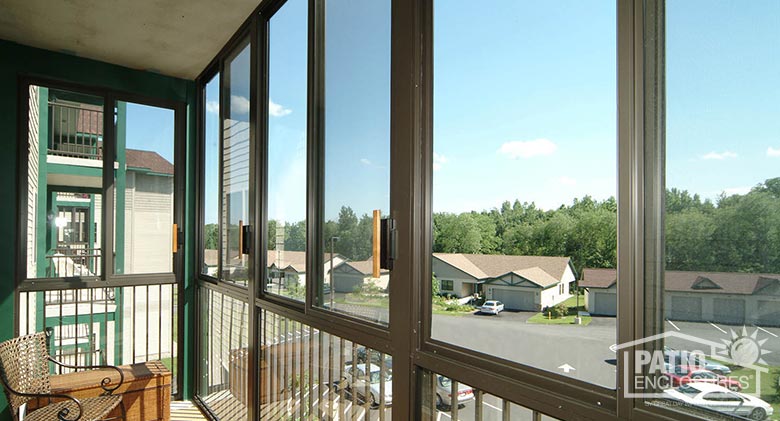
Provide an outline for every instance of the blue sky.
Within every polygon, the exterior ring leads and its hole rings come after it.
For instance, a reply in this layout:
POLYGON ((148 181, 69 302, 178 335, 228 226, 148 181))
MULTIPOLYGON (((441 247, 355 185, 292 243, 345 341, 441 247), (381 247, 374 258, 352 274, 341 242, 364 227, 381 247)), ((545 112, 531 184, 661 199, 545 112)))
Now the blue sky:
POLYGON ((127 114, 126 147, 132 149, 154 151, 170 162, 174 164, 174 110, 161 108, 127 102, 127 114))
MULTIPOLYGON (((488 209, 518 199, 550 210, 587 194, 601 200, 616 194, 616 65, 615 2, 570 0, 547 2, 492 1, 490 8, 475 8, 466 0, 438 1, 434 16, 434 210, 453 212, 488 209)), ((734 1, 676 0, 667 4, 667 184, 713 199, 722 192, 741 193, 779 172, 780 148, 780 2, 773 0, 734 1)), ((326 218, 335 218, 341 205, 351 206, 359 215, 378 208, 387 213, 389 185, 390 1, 326 3, 326 218)), ((290 0, 271 21, 269 149, 271 217, 294 221, 303 219, 305 208, 305 137, 306 1, 290 0)))

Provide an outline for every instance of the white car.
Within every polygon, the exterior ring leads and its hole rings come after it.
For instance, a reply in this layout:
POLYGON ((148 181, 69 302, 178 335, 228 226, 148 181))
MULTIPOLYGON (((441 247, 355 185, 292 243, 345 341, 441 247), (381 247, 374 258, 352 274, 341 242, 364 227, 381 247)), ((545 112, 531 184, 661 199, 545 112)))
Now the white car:
MULTIPOLYGON (((437 408, 446 409, 451 407, 453 400, 451 396, 452 392, 452 383, 451 379, 437 374, 436 377, 436 404, 437 408)), ((456 390, 457 396, 456 402, 460 408, 467 402, 474 399, 473 388, 462 383, 458 383, 457 392, 456 390)))
POLYGON ((493 300, 489 300, 484 302, 484 303, 479 309, 480 312, 489 314, 493 314, 497 315, 504 310, 504 304, 499 301, 493 300))
POLYGON ((666 397, 692 406, 710 409, 726 414, 748 418, 754 420, 763 420, 773 415, 773 409, 770 404, 758 398, 745 394, 732 391, 722 386, 711 383, 698 383, 694 382, 672 389, 668 389, 663 392, 666 397))
POLYGON ((384 380, 384 404, 389 407, 392 403, 392 373, 387 369, 382 375, 380 366, 373 364, 369 364, 368 369, 368 374, 366 373, 367 365, 363 363, 353 365, 349 363, 344 368, 345 376, 339 387, 344 387, 351 394, 355 394, 362 399, 369 401, 372 407, 376 407, 380 404, 381 388, 381 384, 384 380))

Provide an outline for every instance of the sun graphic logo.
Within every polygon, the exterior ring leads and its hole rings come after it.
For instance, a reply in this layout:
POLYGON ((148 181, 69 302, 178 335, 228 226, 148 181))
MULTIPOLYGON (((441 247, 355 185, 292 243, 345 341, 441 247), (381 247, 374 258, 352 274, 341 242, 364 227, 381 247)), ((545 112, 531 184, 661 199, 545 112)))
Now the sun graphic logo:
POLYGON ((772 352, 767 350, 761 348, 770 338, 759 339, 758 336, 759 329, 757 327, 750 335, 746 326, 743 326, 740 334, 731 329, 730 331, 731 339, 720 339, 726 345, 726 349, 717 351, 717 353, 727 357, 735 364, 744 367, 750 367, 758 364, 762 364, 766 365, 768 363, 761 357, 772 352))

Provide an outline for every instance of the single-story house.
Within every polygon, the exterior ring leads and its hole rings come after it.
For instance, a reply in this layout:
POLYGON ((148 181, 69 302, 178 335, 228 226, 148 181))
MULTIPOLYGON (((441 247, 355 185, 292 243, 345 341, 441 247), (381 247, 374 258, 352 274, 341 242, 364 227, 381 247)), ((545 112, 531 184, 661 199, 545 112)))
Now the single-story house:
MULTIPOLYGON (((267 255, 267 260, 269 283, 277 283, 287 287, 296 283, 301 286, 305 285, 306 279, 306 268, 305 251, 268 250, 267 255)), ((326 253, 323 260, 324 264, 323 272, 326 278, 326 283, 330 273, 331 263, 331 253, 326 253)), ((333 254, 333 267, 335 268, 347 260, 339 254, 333 254)))
MULTIPOLYGON (((664 279, 664 314, 667 319, 686 321, 703 321, 737 325, 748 324, 771 326, 780 326, 780 275, 774 274, 678 271, 666 271, 664 279)), ((615 269, 584 269, 579 286, 586 289, 586 305, 591 314, 612 316, 616 315, 616 302, 617 282, 615 269)))
POLYGON ((571 297, 570 285, 577 279, 569 257, 541 256, 526 256, 434 253, 432 263, 434 275, 439 280, 441 293, 462 297, 484 292, 485 298, 498 300, 504 303, 506 309, 529 311, 539 311, 545 307, 556 305, 571 297))
POLYGON ((335 292, 346 293, 351 293, 358 287, 363 285, 367 282, 371 282, 384 291, 387 291, 390 276, 390 272, 385 269, 380 269, 380 278, 373 278, 373 260, 370 258, 363 261, 345 261, 333 268, 333 282, 335 292))

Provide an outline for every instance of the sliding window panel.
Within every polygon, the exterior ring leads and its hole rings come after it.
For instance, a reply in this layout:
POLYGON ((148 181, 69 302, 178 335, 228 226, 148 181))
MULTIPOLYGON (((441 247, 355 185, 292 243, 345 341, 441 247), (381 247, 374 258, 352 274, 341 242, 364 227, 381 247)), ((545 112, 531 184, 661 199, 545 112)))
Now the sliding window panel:
POLYGON ((209 288, 199 288, 199 300, 202 317, 198 341, 200 379, 197 388, 198 397, 218 419, 233 420, 246 420, 248 406, 253 404, 248 395, 249 370, 249 306, 243 301, 209 288))
POLYGON ((646 57, 647 85, 656 89, 646 93, 646 168, 651 169, 646 202, 656 206, 646 237, 647 258, 645 300, 645 336, 660 335, 658 341, 642 340, 648 345, 638 351, 636 370, 628 373, 638 396, 659 399, 647 402, 692 412, 709 419, 725 415, 759 419, 778 417, 778 377, 780 373, 780 152, 780 28, 780 4, 772 0, 746 3, 687 1, 653 2, 645 13, 650 17, 645 42, 652 46, 656 41, 666 49, 648 49, 661 54, 646 57))
POLYGON ((117 100, 115 111, 116 155, 114 175, 115 196, 114 219, 114 274, 173 273, 174 241, 174 185, 175 165, 174 161, 175 139, 175 110, 117 100))
POLYGON ((222 99, 223 114, 222 131, 222 168, 221 219, 221 235, 219 239, 221 250, 221 279, 246 287, 249 281, 249 258, 242 250, 242 241, 250 241, 242 235, 242 228, 250 223, 250 182, 249 178, 250 172, 250 49, 248 40, 244 47, 237 48, 235 54, 227 58, 224 65, 222 99))
POLYGON ((325 66, 324 101, 325 105, 324 176, 324 218, 322 227, 323 277, 320 281, 316 305, 384 325, 388 324, 390 271, 379 267, 379 219, 388 215, 390 202, 390 1, 353 2, 340 0, 327 2, 325 6, 325 66))
POLYGON ((26 248, 27 278, 64 278, 101 276, 102 237, 103 135, 104 98, 32 84, 29 88, 26 232, 26 248))
POLYGON ((203 118, 204 130, 203 137, 202 180, 201 185, 203 221, 202 232, 202 259, 200 273, 217 279, 219 268, 219 185, 219 163, 220 159, 219 150, 220 141, 219 124, 219 114, 220 110, 219 93, 220 78, 218 74, 205 84, 204 93, 205 104, 203 118))
POLYGON ((300 301, 304 301, 306 284, 306 229, 307 121, 307 90, 308 0, 289 0, 269 19, 268 86, 269 92, 267 126, 268 130, 267 160, 268 164, 267 211, 267 278, 265 288, 266 292, 300 301))
POLYGON ((437 2, 434 8, 433 73, 432 227, 431 287, 431 338, 444 346, 455 346, 467 352, 477 352, 607 388, 616 388, 616 337, 617 281, 616 128, 616 11, 615 2, 513 1, 491 2, 491 7, 474 8, 468 1, 437 2))

